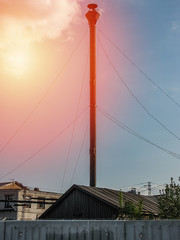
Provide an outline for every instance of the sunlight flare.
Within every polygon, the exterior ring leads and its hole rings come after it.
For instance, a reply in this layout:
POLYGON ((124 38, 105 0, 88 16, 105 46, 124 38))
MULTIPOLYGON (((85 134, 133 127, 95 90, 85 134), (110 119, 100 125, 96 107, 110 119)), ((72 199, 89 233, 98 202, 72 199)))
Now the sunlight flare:
POLYGON ((26 73, 30 67, 31 57, 28 51, 27 47, 20 47, 16 48, 17 47, 8 49, 4 55, 4 68, 5 72, 11 75, 22 75, 26 73))

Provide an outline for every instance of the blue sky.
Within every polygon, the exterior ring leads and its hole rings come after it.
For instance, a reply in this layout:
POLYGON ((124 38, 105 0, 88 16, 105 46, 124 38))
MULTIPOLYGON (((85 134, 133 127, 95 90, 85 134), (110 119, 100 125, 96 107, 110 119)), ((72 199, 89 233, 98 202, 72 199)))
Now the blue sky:
MULTIPOLYGON (((97 25, 97 106, 104 109, 108 113, 129 127, 157 145, 179 154, 179 140, 170 134, 148 115, 127 90, 124 86, 104 54, 101 43, 109 58, 123 80, 148 111, 171 131, 180 137, 180 108, 166 96, 112 46, 110 42, 101 34, 100 29, 122 51, 160 87, 171 97, 180 104, 180 47, 179 43, 180 37, 180 2, 167 0, 160 1, 134 0, 122 0, 102 1, 97 2, 101 15, 97 25)), ((56 73, 70 55, 82 35, 87 32, 71 61, 63 71, 62 75, 19 133, 1 154, 2 161, 1 176, 15 168, 45 144, 74 119, 80 101, 78 113, 88 106, 89 68, 86 64, 89 44, 88 25, 84 15, 88 10, 86 6, 90 1, 80 1, 79 6, 80 16, 71 20, 68 29, 64 28, 65 35, 61 34, 55 39, 44 39, 39 43, 33 43, 43 48, 38 53, 49 59, 39 73, 32 75, 41 80, 38 86, 34 82, 33 92, 40 91, 39 95, 28 101, 23 101, 26 91, 17 102, 7 104, 8 97, 3 99, 1 113, 5 120, 18 114, 16 121, 8 121, 1 130, 3 134, 1 140, 2 146, 16 130, 47 89, 56 73), (46 68, 50 64, 50 70, 46 74, 46 68), (83 92, 79 98, 81 87, 83 92), (64 59, 59 59, 63 53, 64 59), (70 40, 63 40, 68 36, 70 40), (66 114, 64 109, 69 109, 66 114)), ((179 176, 180 159, 175 158, 148 143, 141 140, 123 130, 97 111, 97 186, 128 190, 131 186, 139 188, 145 184, 135 185, 151 181, 154 185, 167 184, 172 176, 176 181, 179 176)), ((14 179, 28 186, 38 186, 42 189, 64 191, 68 189, 72 183, 89 185, 89 132, 85 135, 89 120, 88 111, 77 120, 75 127, 73 126, 55 141, 25 164, 0 181, 14 179), (78 160, 78 156, 83 142, 83 147, 78 160)), ((21 90, 28 91, 28 87, 24 88, 18 83, 19 88, 15 89, 18 94, 21 90)), ((5 96, 13 93, 9 89, 5 96)))
MULTIPOLYGON (((178 14, 180 5, 178 2, 162 1, 164 2, 146 1, 123 1, 115 2, 114 10, 118 17, 118 11, 123 12, 125 6, 126 13, 124 17, 123 25, 129 24, 125 31, 130 31, 131 45, 129 49, 123 46, 119 46, 145 73, 167 93, 179 102, 179 74, 178 61, 180 54, 179 39, 180 35, 179 22, 179 18, 178 14)), ((178 168, 179 160, 170 157, 151 146, 127 134, 114 132, 113 136, 116 148, 113 152, 115 162, 119 167, 119 174, 120 182, 128 182, 127 186, 134 182, 138 182, 151 181, 157 183, 165 183, 172 176, 176 179, 179 177, 178 168), (125 137, 125 143, 123 140, 125 137)), ((179 128, 178 124, 179 112, 179 108, 171 102, 156 88, 141 75, 134 70, 130 63, 128 70, 131 74, 125 79, 135 94, 148 109, 157 118, 172 131, 179 135, 179 128)), ((147 138, 158 144, 174 151, 178 153, 178 140, 173 137, 163 129, 143 111, 142 107, 139 106, 126 91, 126 100, 128 103, 126 113, 122 118, 120 109, 115 109, 117 116, 119 115, 119 119, 123 119, 123 122, 147 138)), ((118 175, 118 170, 115 166, 113 176, 118 175)), ((112 40, 117 43, 117 39, 112 40)), ((119 39, 121 36, 120 31, 119 33, 119 39)), ((128 36, 130 32, 126 32, 128 36)), ((110 172, 108 179, 110 179, 110 172)))

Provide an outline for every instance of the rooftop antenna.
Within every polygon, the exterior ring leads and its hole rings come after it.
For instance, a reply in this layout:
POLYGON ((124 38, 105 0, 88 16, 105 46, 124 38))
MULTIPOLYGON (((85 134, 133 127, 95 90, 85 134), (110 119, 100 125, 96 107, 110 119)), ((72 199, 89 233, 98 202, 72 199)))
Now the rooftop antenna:
POLYGON ((97 4, 88 4, 89 11, 86 13, 86 17, 89 23, 90 33, 90 186, 92 187, 96 187, 96 23, 100 15, 96 10, 97 6, 97 4))

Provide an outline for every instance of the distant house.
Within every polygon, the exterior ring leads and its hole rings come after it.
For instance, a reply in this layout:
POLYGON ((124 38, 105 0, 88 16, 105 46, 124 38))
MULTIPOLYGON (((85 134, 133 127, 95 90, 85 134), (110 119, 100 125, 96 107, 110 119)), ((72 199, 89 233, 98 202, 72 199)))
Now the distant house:
MULTIPOLYGON (((39 217, 39 219, 83 219, 117 219, 119 206, 119 199, 120 191, 111 189, 94 187, 81 186, 77 185, 73 185, 70 189, 65 192, 54 204, 39 217)), ((143 213, 148 219, 148 215, 152 214, 157 217, 158 211, 157 201, 156 197, 144 196, 137 194, 123 192, 123 201, 129 201, 135 204, 137 204, 139 200, 143 200, 143 213)))
POLYGON ((34 220, 36 219, 54 203, 62 194, 41 191, 40 192, 38 188, 33 189, 35 190, 30 190, 28 187, 24 186, 20 183, 15 181, 11 182, 6 182, 0 183, 0 220, 4 219, 11 220, 34 220))

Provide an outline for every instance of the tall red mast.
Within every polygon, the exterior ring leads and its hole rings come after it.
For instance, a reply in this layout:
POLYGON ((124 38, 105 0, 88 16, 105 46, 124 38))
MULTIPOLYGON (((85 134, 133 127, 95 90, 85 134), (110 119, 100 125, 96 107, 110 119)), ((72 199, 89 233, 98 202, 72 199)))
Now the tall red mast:
POLYGON ((95 188, 96 184, 96 23, 100 15, 96 10, 97 6, 96 4, 90 4, 87 6, 90 10, 87 12, 86 16, 88 20, 90 29, 90 186, 95 188))

